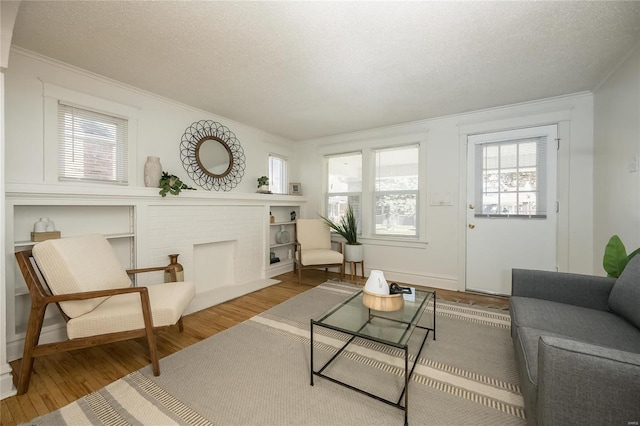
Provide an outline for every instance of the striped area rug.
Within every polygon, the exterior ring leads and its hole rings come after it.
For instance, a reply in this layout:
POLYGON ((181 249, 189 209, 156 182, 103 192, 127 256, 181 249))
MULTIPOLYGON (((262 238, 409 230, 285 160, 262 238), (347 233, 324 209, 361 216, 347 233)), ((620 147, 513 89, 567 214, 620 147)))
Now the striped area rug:
MULTIPOLYGON (((238 425, 374 425, 403 424, 403 411, 317 377, 313 387, 309 382, 309 321, 361 288, 345 283, 327 282, 293 298, 245 322, 161 360, 161 376, 154 378, 149 367, 133 373, 59 410, 34 420, 29 424, 94 424, 117 425, 137 424, 238 425)), ((522 425, 526 423, 510 339, 510 320, 507 312, 436 300, 437 341, 429 337, 418 361, 409 386, 409 424, 416 425, 522 425)), ((357 338, 324 373, 388 399, 397 399, 404 383, 404 356, 401 350, 357 338)), ((314 361, 316 369, 337 352, 349 337, 335 331, 314 327, 314 361)), ((423 334, 410 343, 410 352, 416 353, 423 334)), ((423 320, 428 321, 433 316, 425 313, 423 320)))

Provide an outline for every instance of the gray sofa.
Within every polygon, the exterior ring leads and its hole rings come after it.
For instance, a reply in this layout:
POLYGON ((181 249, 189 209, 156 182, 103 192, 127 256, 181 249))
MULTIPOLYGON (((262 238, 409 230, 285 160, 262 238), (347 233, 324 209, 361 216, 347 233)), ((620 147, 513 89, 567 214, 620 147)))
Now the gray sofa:
POLYGON ((632 259, 618 279, 574 274, 518 269, 512 271, 512 295, 510 303, 512 326, 511 330, 527 418, 530 425, 638 425, 640 421, 640 254, 632 259))

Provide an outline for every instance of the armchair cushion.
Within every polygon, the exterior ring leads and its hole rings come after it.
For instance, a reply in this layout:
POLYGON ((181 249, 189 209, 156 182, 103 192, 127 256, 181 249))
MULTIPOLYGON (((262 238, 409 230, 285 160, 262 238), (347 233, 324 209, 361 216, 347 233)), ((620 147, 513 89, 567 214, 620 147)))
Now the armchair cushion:
MULTIPOLYGON (((145 327, 142 313, 141 298, 139 293, 131 293, 110 297, 90 312, 69 320, 67 324, 67 332, 69 339, 140 329, 145 327)), ((153 324, 154 327, 161 327, 175 324, 180 318, 195 294, 195 285, 191 282, 173 282, 169 283, 151 285, 147 287, 149 294, 153 324)))
POLYGON ((632 258, 616 281, 609 296, 609 309, 615 313, 626 319, 640 329, 640 255, 637 255, 632 258))
MULTIPOLYGON (((334 264, 338 264, 343 262, 343 254, 333 250, 325 249, 313 249, 309 250, 303 250, 302 261, 304 266, 334 264)), ((296 256, 299 256, 299 253, 296 253, 296 256)))
MULTIPOLYGON (((54 295, 109 289, 129 287, 131 282, 125 270, 120 263, 108 241, 101 235, 94 234, 77 237, 49 240, 36 244, 33 248, 33 256, 50 288, 54 295)), ((68 317, 75 318, 92 311, 104 301, 107 297, 77 301, 66 301, 60 303, 60 307, 68 317)), ((132 296, 139 299, 139 295, 132 296)))
MULTIPOLYGON (((318 249, 322 249, 331 250, 331 240, 330 231, 327 225, 322 220, 316 219, 300 219, 297 221, 296 232, 297 240, 301 245, 303 251, 318 249)), ((306 259, 304 264, 307 264, 306 259)))

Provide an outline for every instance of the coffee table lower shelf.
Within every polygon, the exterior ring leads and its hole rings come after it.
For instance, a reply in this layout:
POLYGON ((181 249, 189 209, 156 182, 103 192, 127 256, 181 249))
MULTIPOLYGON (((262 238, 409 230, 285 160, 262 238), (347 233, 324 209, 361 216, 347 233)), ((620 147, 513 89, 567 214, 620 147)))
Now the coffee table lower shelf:
MULTIPOLYGON (((408 426, 408 385, 415 368, 417 362, 428 338, 430 331, 433 331, 433 340, 436 340, 435 331, 435 305, 434 308, 434 328, 423 327, 416 325, 415 327, 426 331, 426 332, 414 361, 409 372, 409 350, 408 345, 395 345, 388 342, 372 338, 354 335, 317 371, 314 371, 313 355, 314 351, 313 334, 314 325, 338 331, 344 333, 344 330, 316 322, 312 319, 310 323, 310 346, 311 350, 310 359, 311 372, 310 377, 310 385, 314 387, 314 376, 318 376, 345 387, 397 408, 404 411, 404 425, 408 426), (333 361, 337 359, 347 346, 353 342, 357 338, 359 338, 372 341, 389 346, 395 347, 404 351, 405 381, 404 386, 397 401, 389 400, 344 382, 326 375, 323 372, 333 361), (404 405, 401 403, 404 396, 404 405)), ((375 315, 370 316, 375 317, 375 315)))

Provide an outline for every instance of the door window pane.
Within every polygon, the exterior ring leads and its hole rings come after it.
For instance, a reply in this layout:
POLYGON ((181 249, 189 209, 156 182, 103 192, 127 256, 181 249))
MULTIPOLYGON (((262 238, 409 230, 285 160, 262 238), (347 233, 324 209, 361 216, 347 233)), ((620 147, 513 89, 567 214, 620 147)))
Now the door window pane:
POLYGON ((546 217, 546 206, 544 202, 538 202, 545 199, 546 148, 547 142, 546 137, 537 137, 518 140, 485 143, 476 145, 476 160, 477 164, 476 193, 478 198, 476 202, 476 215, 509 216, 525 216, 546 217))

